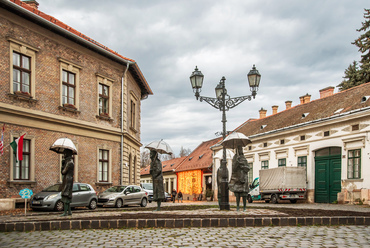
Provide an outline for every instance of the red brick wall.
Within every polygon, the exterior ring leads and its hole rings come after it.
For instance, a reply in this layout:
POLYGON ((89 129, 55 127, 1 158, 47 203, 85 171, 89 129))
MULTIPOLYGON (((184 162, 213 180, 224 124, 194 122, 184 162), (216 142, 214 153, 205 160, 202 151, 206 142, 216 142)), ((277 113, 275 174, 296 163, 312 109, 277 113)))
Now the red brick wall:
MULTIPOLYGON (((121 80, 124 70, 124 66, 113 62, 74 43, 49 32, 34 25, 23 21, 22 25, 8 21, 0 15, 0 54, 1 58, 0 63, 0 72, 9 72, 10 53, 8 37, 14 38, 34 47, 40 49, 36 54, 36 100, 38 100, 37 104, 32 104, 9 97, 9 73, 1 73, 0 78, 1 82, 0 101, 22 107, 75 118, 79 120, 87 121, 97 123, 103 123, 118 128, 120 124, 121 80), (57 58, 61 58, 72 62, 82 67, 80 71, 80 95, 79 114, 74 114, 70 112, 64 111, 59 108, 60 104, 60 63, 57 58), (114 80, 112 93, 113 109, 112 117, 114 121, 108 122, 96 118, 97 110, 97 82, 96 73, 100 73, 114 80)), ((15 18, 14 21, 21 21, 15 18)))
MULTIPOLYGON (((97 147, 103 143, 112 150, 113 155, 119 154, 119 142, 115 142, 68 134, 18 126, 8 125, 7 123, 4 138, 5 148, 3 156, 0 157, 0 198, 19 197, 19 191, 24 188, 30 188, 35 192, 39 192, 44 188, 53 184, 60 182, 60 156, 56 153, 49 150, 50 146, 59 138, 66 137, 70 138, 78 148, 78 177, 78 181, 91 184, 96 191, 101 191, 109 186, 104 187, 96 185, 98 160, 97 155, 97 147), (16 133, 27 133, 27 135, 35 137, 35 154, 34 158, 35 170, 35 177, 36 185, 24 184, 16 185, 9 187, 10 171, 10 156, 13 156, 13 149, 7 145, 11 142, 10 137, 11 132, 16 133)), ((112 156, 112 184, 116 185, 120 184, 120 177, 119 156, 112 156)))
MULTIPOLYGON (((83 121, 97 126, 110 128, 120 128, 121 78, 125 70, 124 65, 116 63, 90 50, 10 13, 0 8, 0 103, 10 104, 14 106, 21 107, 26 111, 39 111, 57 116, 65 116, 67 121, 71 118, 78 121, 83 121), (28 45, 40 49, 36 54, 36 102, 32 103, 14 98, 9 96, 10 90, 10 44, 7 37, 24 42, 28 45), (81 66, 79 79, 80 85, 80 92, 79 113, 68 112, 60 109, 60 64, 58 57, 81 66), (112 112, 112 121, 108 121, 97 118, 97 82, 96 73, 102 74, 114 80, 112 94, 113 105, 112 112)), ((102 186, 96 185, 97 171, 97 148, 103 144, 112 151, 112 185, 120 184, 120 142, 96 138, 68 133, 68 127, 62 126, 59 132, 36 128, 26 121, 23 125, 8 124, 15 122, 11 121, 6 125, 4 141, 5 145, 9 145, 11 133, 17 134, 27 132, 27 134, 35 137, 35 184, 19 184, 9 183, 10 177, 10 158, 12 152, 9 146, 5 149, 4 155, 0 157, 0 198, 13 197, 19 197, 19 191, 27 187, 37 192, 50 185, 59 182, 60 177, 59 164, 59 155, 48 149, 59 137, 69 137, 78 146, 78 181, 91 184, 98 192, 110 186, 102 186)), ((140 97, 140 90, 134 81, 130 79, 128 89, 134 91, 140 97)), ((137 111, 138 127, 140 129, 140 98, 137 111)), ((135 136, 139 140, 140 130, 135 136)), ((0 108, 0 115, 6 115, 0 108)), ((1 127, 5 119, 0 119, 1 127)), ((139 146, 134 148, 139 150, 139 146)))

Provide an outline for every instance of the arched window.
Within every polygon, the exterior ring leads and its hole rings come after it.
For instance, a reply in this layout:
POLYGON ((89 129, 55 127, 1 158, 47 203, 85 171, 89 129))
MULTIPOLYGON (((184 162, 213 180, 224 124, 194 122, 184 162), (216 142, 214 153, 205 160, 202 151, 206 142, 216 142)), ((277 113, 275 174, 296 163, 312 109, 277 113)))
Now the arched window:
POLYGON ((324 148, 316 151, 315 154, 316 157, 324 156, 341 155, 341 149, 342 151, 341 147, 327 147, 329 148, 324 148))

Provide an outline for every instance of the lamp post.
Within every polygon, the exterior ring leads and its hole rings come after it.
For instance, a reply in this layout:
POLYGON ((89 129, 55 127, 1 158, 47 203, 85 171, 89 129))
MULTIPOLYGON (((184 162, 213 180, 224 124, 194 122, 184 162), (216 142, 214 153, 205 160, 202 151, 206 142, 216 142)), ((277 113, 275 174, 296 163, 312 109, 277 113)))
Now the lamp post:
MULTIPOLYGON (((261 76, 254 64, 247 76, 250 88, 252 94, 245 96, 231 98, 227 93, 225 86, 225 77, 222 77, 219 83, 215 88, 216 98, 200 96, 201 89, 203 84, 204 75, 199 71, 197 66, 190 77, 191 84, 197 100, 204 101, 211 105, 213 107, 222 111, 223 135, 223 139, 227 138, 226 137, 226 112, 230 109, 235 107, 241 103, 246 100, 250 100, 256 96, 258 89, 260 81, 261 76)), ((223 147, 223 158, 221 162, 221 195, 220 210, 230 210, 229 200, 228 179, 228 173, 226 157, 226 147, 223 147)))

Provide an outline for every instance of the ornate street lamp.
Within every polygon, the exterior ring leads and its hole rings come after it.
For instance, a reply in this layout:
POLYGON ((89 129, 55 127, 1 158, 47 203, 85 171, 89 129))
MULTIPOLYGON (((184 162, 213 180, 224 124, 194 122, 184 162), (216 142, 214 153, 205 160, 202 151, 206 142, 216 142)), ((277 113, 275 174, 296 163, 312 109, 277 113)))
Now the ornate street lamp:
MULTIPOLYGON (((222 77, 219 83, 215 88, 216 98, 200 96, 201 89, 203 84, 204 75, 199 71, 197 66, 190 77, 191 84, 197 100, 204 101, 211 105, 213 107, 222 111, 223 135, 223 139, 227 138, 226 137, 226 112, 230 109, 235 107, 241 103, 246 100, 250 100, 256 96, 259 87, 261 76, 254 64, 247 76, 250 88, 252 95, 231 98, 227 93, 225 86, 225 77, 222 77)), ((221 195, 220 210, 230 210, 229 200, 228 179, 228 173, 226 157, 226 147, 223 147, 223 158, 221 162, 220 170, 221 176, 221 195)))

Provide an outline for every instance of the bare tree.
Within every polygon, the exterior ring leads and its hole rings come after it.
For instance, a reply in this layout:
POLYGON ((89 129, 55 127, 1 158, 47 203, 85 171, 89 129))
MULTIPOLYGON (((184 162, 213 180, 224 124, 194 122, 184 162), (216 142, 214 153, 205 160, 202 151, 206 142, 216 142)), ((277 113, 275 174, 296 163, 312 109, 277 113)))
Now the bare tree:
POLYGON ((161 154, 160 159, 161 161, 165 161, 170 160, 176 157, 175 156, 174 154, 170 155, 166 154, 161 154))
POLYGON ((180 150, 179 157, 182 157, 187 156, 192 152, 190 148, 186 149, 187 148, 183 148, 183 145, 180 150))
POLYGON ((150 163, 150 151, 147 149, 143 149, 141 152, 141 168, 143 168, 147 167, 150 163))

